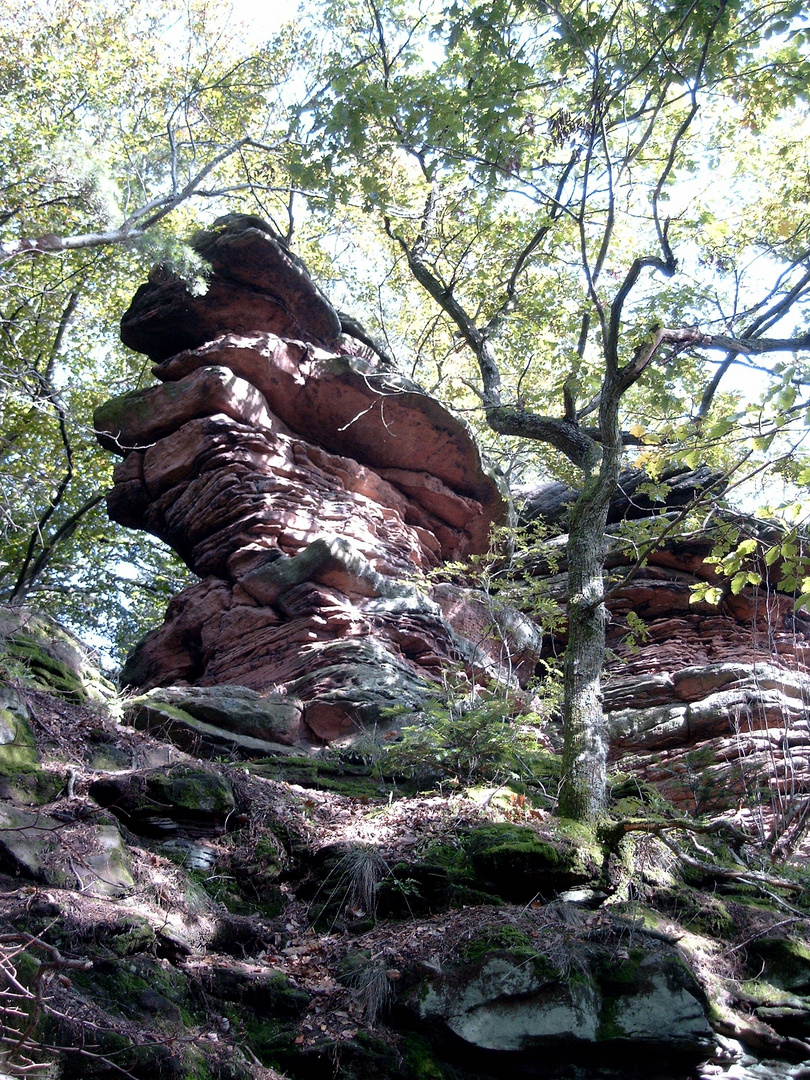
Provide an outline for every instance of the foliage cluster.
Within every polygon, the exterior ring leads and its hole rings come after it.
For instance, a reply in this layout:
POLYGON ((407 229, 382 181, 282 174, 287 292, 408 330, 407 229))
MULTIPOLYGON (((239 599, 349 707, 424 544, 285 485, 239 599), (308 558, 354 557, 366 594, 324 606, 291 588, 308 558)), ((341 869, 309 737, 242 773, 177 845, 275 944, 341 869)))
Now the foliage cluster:
MULTIPOLYGON (((281 121, 275 92, 290 70, 284 31, 259 55, 251 52, 223 5, 196 0, 154 6, 139 0, 26 3, 11 0, 0 17, 0 77, 4 89, 0 118, 5 148, 0 177, 0 600, 28 603, 63 618, 120 657, 189 577, 176 558, 156 543, 108 523, 102 498, 110 485, 112 463, 95 443, 92 409, 107 396, 140 386, 149 379, 148 364, 119 345, 116 326, 137 283, 159 259, 186 273, 198 272, 198 263, 182 240, 200 220, 188 201, 192 192, 218 213, 224 190, 238 206, 240 182, 274 178, 276 151, 268 141, 260 152, 243 144, 247 134, 274 141, 281 121)), ((262 212, 271 219, 277 206, 270 194, 262 212)))
POLYGON ((385 776, 404 776, 421 784, 447 783, 466 786, 481 783, 507 784, 510 780, 530 785, 546 783, 559 769, 542 736, 545 718, 531 712, 516 716, 516 704, 497 695, 481 701, 430 701, 402 730, 402 739, 382 749, 378 765, 385 776))

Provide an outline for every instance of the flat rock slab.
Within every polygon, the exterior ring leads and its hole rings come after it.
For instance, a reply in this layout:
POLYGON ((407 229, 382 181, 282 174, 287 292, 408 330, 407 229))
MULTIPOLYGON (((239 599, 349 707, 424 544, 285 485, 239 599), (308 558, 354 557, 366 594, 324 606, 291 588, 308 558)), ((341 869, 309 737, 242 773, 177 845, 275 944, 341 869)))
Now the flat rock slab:
POLYGON ((178 825, 195 826, 199 829, 216 833, 223 832, 228 817, 237 808, 230 782, 219 773, 194 766, 179 765, 170 767, 107 775, 93 782, 89 790, 91 797, 114 812, 133 831, 150 835, 163 835, 175 831, 178 825))
POLYGON ((36 881, 50 886, 75 889, 95 896, 114 897, 125 895, 134 887, 127 851, 116 825, 93 822, 63 822, 42 813, 31 813, 6 805, 0 805, 0 856, 11 869, 36 881))
POLYGON ((248 736, 265 744, 274 743, 292 744, 298 738, 303 710, 302 702, 295 697, 279 694, 262 695, 246 687, 225 685, 208 687, 170 687, 158 688, 132 701, 130 706, 136 722, 146 713, 150 713, 150 726, 160 722, 160 716, 178 720, 192 719, 210 727, 225 728, 232 735, 248 736), (168 711, 164 706, 174 707, 168 711))

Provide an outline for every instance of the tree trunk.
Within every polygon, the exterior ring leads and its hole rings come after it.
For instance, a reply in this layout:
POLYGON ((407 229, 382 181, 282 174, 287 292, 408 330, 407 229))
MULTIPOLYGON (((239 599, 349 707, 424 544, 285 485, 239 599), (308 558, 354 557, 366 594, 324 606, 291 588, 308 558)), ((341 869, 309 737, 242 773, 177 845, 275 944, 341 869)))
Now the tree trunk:
POLYGON ((567 605, 568 639, 564 662, 564 692, 563 715, 564 745, 559 810, 561 816, 581 821, 591 820, 603 809, 606 787, 606 741, 601 689, 601 674, 604 663, 606 612, 603 602, 604 589, 603 578, 607 501, 599 497, 600 476, 589 480, 570 513, 567 551, 569 596, 567 605))
POLYGON ((568 639, 564 660, 563 747, 562 778, 558 809, 560 816, 580 821, 592 821, 605 806, 607 743, 600 680, 605 658, 605 632, 608 616, 604 603, 604 568, 607 514, 621 468, 622 441, 618 421, 618 411, 621 395, 618 378, 609 373, 603 384, 599 426, 603 436, 599 471, 590 474, 569 514, 567 619, 568 639))

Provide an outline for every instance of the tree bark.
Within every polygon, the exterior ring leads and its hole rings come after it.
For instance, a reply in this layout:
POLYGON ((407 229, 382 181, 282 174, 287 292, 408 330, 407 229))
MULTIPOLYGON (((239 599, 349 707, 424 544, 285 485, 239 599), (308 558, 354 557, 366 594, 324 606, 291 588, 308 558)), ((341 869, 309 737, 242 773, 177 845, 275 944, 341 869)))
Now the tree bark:
POLYGON ((608 616, 604 601, 604 571, 607 515, 621 470, 622 440, 619 424, 619 406, 624 388, 622 374, 613 367, 608 370, 603 383, 600 409, 601 455, 598 471, 591 471, 569 515, 568 564, 568 642, 565 653, 563 719, 564 741, 561 785, 558 808, 560 816, 586 822, 594 820, 604 808, 607 788, 606 770, 607 742, 601 690, 601 676, 605 655, 605 632, 608 616))
POLYGON ((601 496, 601 474, 589 479, 570 513, 567 551, 569 596, 567 605, 568 639, 564 661, 563 729, 565 733, 559 806, 560 816, 582 821, 594 819, 603 807, 606 787, 606 740, 601 688, 601 673, 604 661, 607 614, 603 601, 604 591, 603 576, 606 520, 608 501, 601 496))

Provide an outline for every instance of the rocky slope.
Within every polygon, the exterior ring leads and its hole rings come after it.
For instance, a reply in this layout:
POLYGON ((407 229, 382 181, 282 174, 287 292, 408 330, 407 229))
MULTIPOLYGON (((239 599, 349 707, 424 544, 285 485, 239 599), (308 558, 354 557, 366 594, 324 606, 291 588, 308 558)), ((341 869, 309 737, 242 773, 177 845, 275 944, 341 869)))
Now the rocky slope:
MULTIPOLYGON (((194 241, 212 268, 204 295, 159 269, 138 292, 122 323, 123 339, 155 360, 158 384, 98 408, 101 443, 121 457, 108 505, 114 519, 170 542, 201 580, 172 601, 161 627, 136 647, 123 672, 130 696, 119 701, 70 634, 28 613, 8 610, 0 619, 0 1005, 0 1071, 139 1078, 368 1077, 443 1080, 453 1077, 800 1077, 810 1054, 810 896, 799 860, 808 817, 808 622, 776 588, 722 590, 721 604, 691 603, 693 584, 713 579, 707 535, 663 543, 639 561, 639 548, 694 492, 717 484, 709 474, 677 475, 652 494, 638 474, 625 475, 612 512, 610 661, 604 684, 614 770, 610 814, 592 831, 554 818, 560 736, 551 687, 538 680, 565 646, 565 490, 553 484, 528 495, 523 517, 545 523, 545 539, 510 562, 501 552, 490 577, 507 581, 505 591, 480 592, 474 574, 440 573, 447 562, 486 551, 492 524, 509 520, 509 504, 464 425, 395 370, 363 330, 334 310, 284 244, 258 219, 230 216, 194 241), (529 593, 541 602, 532 619, 517 609, 529 593)), ((727 515, 718 524, 729 533, 765 527, 727 515)))
POLYGON ((732 827, 705 826, 676 814, 638 781, 626 778, 614 784, 611 815, 598 834, 558 821, 543 807, 542 784, 552 786, 554 760, 538 752, 520 763, 536 785, 482 783, 421 792, 386 775, 384 761, 369 767, 333 754, 308 774, 297 759, 212 760, 179 750, 172 741, 132 727, 133 712, 114 698, 77 641, 44 620, 4 611, 0 761, 0 1038, 0 1073, 41 1075, 229 1080, 331 1077, 486 1080, 503 1077, 806 1077, 810 1049, 810 893, 802 873, 761 867, 753 838, 732 827))

